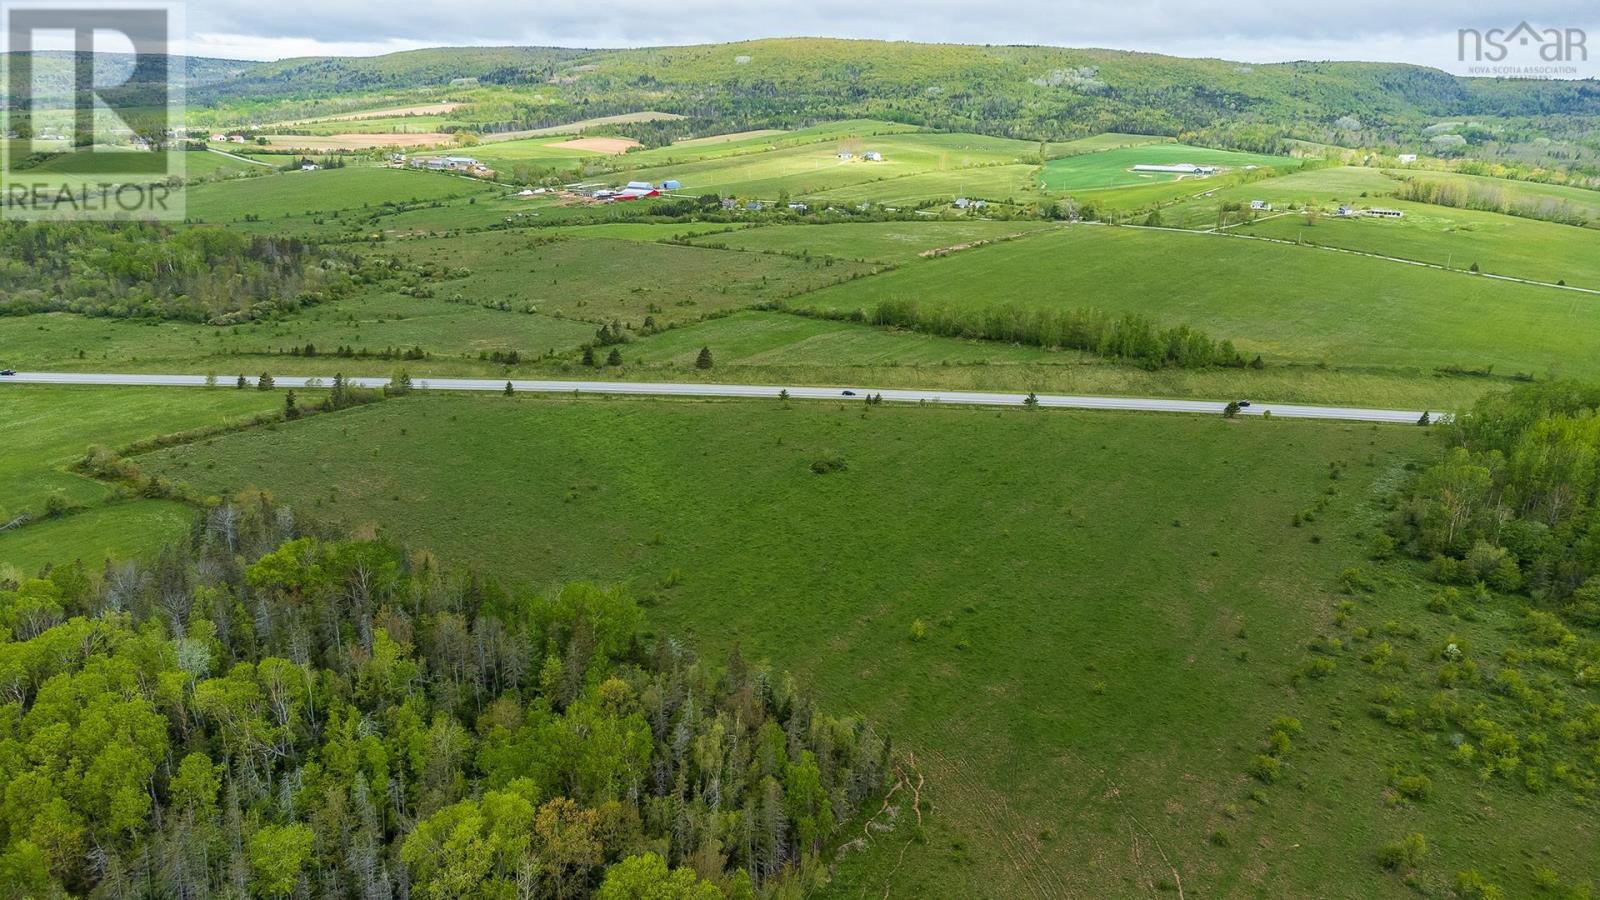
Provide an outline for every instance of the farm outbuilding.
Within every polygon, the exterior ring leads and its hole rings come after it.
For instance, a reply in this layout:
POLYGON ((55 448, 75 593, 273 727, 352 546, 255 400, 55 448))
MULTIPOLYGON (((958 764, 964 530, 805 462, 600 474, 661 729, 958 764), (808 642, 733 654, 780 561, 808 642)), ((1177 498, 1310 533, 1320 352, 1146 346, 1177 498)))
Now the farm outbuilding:
POLYGON ((674 179, 670 179, 662 182, 661 187, 662 190, 677 190, 681 188, 681 181, 674 179))

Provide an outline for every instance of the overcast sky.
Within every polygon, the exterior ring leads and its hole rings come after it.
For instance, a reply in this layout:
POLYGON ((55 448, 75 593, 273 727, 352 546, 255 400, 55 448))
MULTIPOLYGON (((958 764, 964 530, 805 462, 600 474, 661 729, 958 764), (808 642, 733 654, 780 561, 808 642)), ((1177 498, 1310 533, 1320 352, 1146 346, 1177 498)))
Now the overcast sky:
MULTIPOLYGON (((1172 0, 919 0, 818 0, 780 4, 764 0, 476 0, 448 3, 397 0, 194 0, 187 5, 190 53, 259 59, 328 54, 371 54, 438 45, 500 44, 614 47, 715 42, 777 36, 825 36, 970 43, 1046 44, 1071 47, 1108 47, 1257 62, 1336 59, 1414 62, 1466 74, 1469 64, 1458 59, 1458 28, 1512 28, 1525 20, 1540 29, 1585 29, 1594 36, 1594 51, 1569 63, 1580 77, 1600 76, 1600 4, 1590 0, 1478 0, 1467 10, 1447 0, 1338 0, 1318 3, 1260 2, 1207 3, 1172 0)), ((1540 65, 1532 49, 1515 48, 1502 65, 1540 65)))

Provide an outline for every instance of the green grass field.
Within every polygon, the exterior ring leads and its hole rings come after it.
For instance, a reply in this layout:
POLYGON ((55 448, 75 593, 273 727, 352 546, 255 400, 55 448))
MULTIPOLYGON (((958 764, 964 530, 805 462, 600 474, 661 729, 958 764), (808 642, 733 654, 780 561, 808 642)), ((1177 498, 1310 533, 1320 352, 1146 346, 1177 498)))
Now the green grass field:
MULTIPOLYGON (((310 343, 327 352, 341 346, 372 350, 420 347, 439 358, 429 368, 451 368, 451 358, 465 356, 475 359, 480 352, 513 349, 527 357, 566 351, 593 337, 596 326, 575 320, 376 292, 308 309, 293 317, 223 328, 175 322, 131 322, 61 313, 20 318, 0 317, 0 341, 4 342, 5 365, 32 370, 163 371, 213 372, 230 376, 270 369, 320 375, 337 371, 386 373, 398 366, 395 362, 325 359, 286 360, 274 354, 310 343)), ((480 371, 474 364, 465 371, 480 371)))
MULTIPOLYGON (((1426 452, 1421 429, 1121 415, 762 402, 713 403, 421 397, 149 455, 143 465, 211 493, 262 485, 309 513, 360 526, 375 523, 397 537, 536 585, 578 576, 623 581, 646 599, 650 626, 716 648, 730 644, 807 677, 828 704, 882 720, 926 775, 927 841, 882 837, 844 860, 834 887, 840 897, 891 887, 909 895, 1038 896, 1151 892, 1178 874, 1186 891, 1205 896, 1328 896, 1393 896, 1404 889, 1373 861, 1378 845, 1412 829, 1428 833, 1436 882, 1471 864, 1513 887, 1529 884, 1524 859, 1547 857, 1564 876, 1594 875, 1586 813, 1563 798, 1481 783, 1466 769, 1434 770, 1435 796, 1424 805, 1387 803, 1389 765, 1411 754, 1359 708, 1370 686, 1355 658, 1324 684, 1290 687, 1306 639, 1330 627, 1339 572, 1363 562, 1364 539, 1401 467, 1426 452), (1272 718, 1283 714, 1304 720, 1288 779, 1266 790, 1244 773, 1272 718), (845 471, 818 477, 808 465, 824 453, 845 459, 845 471), (1296 529, 1290 518, 1325 496, 1315 523, 1296 529), (924 622, 926 640, 908 638, 912 621, 924 622), (1481 828, 1484 821, 1519 823, 1509 830, 1481 828)), ((1361 621, 1422 615, 1408 588, 1362 601, 1361 621)))
POLYGON ((1144 146, 1175 142, 1171 137, 1110 132, 1074 140, 1046 143, 1044 153, 1045 159, 1054 159, 1063 157, 1109 150, 1144 146))
POLYGON ((791 131, 774 132, 762 130, 725 140, 695 139, 677 142, 665 147, 636 150, 614 160, 616 168, 634 169, 758 154, 824 142, 864 140, 880 135, 918 133, 922 130, 914 126, 874 120, 859 119, 825 123, 791 131))
POLYGON ((974 220, 958 222, 914 222, 850 223, 823 225, 780 225, 747 229, 728 234, 711 234, 695 239, 696 244, 744 250, 786 252, 890 263, 913 262, 924 252, 1033 232, 1052 226, 1038 221, 996 221, 974 220))
POLYGON ((1317 250, 1221 236, 1098 226, 1079 226, 967 252, 809 294, 798 305, 837 310, 869 309, 884 299, 908 298, 929 304, 976 308, 996 305, 1090 307, 1116 312, 1139 312, 1169 324, 1188 323, 1274 361, 1428 369, 1440 366, 1494 367, 1495 372, 1591 376, 1600 371, 1600 331, 1590 298, 1555 289, 1521 285, 1317 250))
MULTIPOLYGON (((798 198, 887 179, 1038 160, 1039 145, 1030 142, 974 135, 919 132, 822 140, 763 152, 727 155, 676 164, 650 165, 651 161, 636 153, 621 157, 628 168, 617 180, 641 179, 649 181, 680 180, 684 192, 697 194, 711 192, 770 200, 785 192, 798 198), (870 150, 883 154, 882 161, 868 161, 861 156, 870 150), (838 154, 848 151, 854 155, 849 160, 838 159, 838 154)), ((942 197, 948 192, 942 183, 927 196, 942 197)), ((725 151, 735 144, 720 145, 725 151)))
MULTIPOLYGON (((1289 158, 1197 147, 1175 143, 1159 143, 1074 155, 1051 160, 1044 165, 1041 178, 1045 188, 1056 193, 1177 181, 1176 175, 1132 172, 1131 167, 1142 164, 1157 165, 1184 164, 1207 165, 1238 169, 1250 166, 1264 167, 1297 164, 1289 158)), ((1202 185, 1205 179, 1183 179, 1194 185, 1202 185)))
POLYGON ((226 389, 181 391, 158 388, 89 388, 0 385, 0 433, 5 434, 6 450, 0 457, 0 526, 28 513, 30 523, 0 531, 0 579, 8 565, 30 575, 47 562, 63 563, 79 559, 96 568, 106 559, 139 558, 184 534, 194 511, 178 502, 117 498, 111 486, 68 470, 92 443, 117 449, 142 440, 191 429, 222 426, 279 409, 284 401, 281 394, 226 389), (62 501, 64 513, 45 519, 47 500, 54 497, 62 501))
MULTIPOLYGON (((1209 229, 1217 226, 1220 207, 1225 203, 1236 203, 1246 206, 1256 198, 1269 202, 1279 211, 1311 207, 1332 212, 1342 204, 1365 205, 1392 205, 1385 198, 1399 188, 1399 182, 1379 169, 1357 167, 1332 167, 1299 172, 1237 185, 1222 185, 1195 191, 1178 202, 1162 206, 1160 213, 1161 224, 1170 227, 1209 229)), ((1209 181, 1200 181, 1187 187, 1205 187, 1209 181)))
POLYGON ((352 167, 341 169, 284 173, 200 185, 187 190, 187 216, 191 221, 213 223, 242 222, 248 214, 266 222, 287 217, 382 206, 386 203, 404 203, 501 193, 504 189, 470 179, 441 174, 381 168, 352 167))
POLYGON ((1463 270, 1477 265, 1482 272, 1554 283, 1560 282, 1600 290, 1600 231, 1478 211, 1383 199, 1378 205, 1404 211, 1404 219, 1342 218, 1325 215, 1309 217, 1293 213, 1234 227, 1234 232, 1392 256, 1463 270))
POLYGON ((606 155, 599 152, 552 145, 571 140, 570 136, 553 138, 540 138, 482 144, 465 152, 492 167, 508 169, 519 163, 564 170, 576 168, 587 162, 607 159, 606 155))
POLYGON ((554 241, 538 232, 494 232, 451 238, 409 240, 387 244, 381 251, 414 264, 429 263, 467 273, 434 284, 437 297, 504 301, 518 308, 530 303, 536 311, 598 322, 620 319, 638 326, 648 314, 662 323, 699 318, 710 313, 778 299, 872 270, 864 264, 826 260, 802 260, 791 257, 598 238, 561 237, 554 241))
POLYGON ((949 171, 923 173, 859 183, 817 192, 810 197, 817 203, 848 204, 875 203, 887 206, 911 206, 929 200, 949 202, 961 197, 999 202, 1024 204, 1037 196, 1033 181, 1038 166, 1023 164, 961 168, 949 171))

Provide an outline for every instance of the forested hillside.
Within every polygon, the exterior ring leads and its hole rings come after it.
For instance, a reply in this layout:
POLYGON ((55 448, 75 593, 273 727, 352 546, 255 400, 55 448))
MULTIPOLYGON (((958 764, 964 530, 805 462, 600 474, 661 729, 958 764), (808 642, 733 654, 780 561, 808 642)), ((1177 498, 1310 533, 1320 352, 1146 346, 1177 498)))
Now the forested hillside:
POLYGON ((1049 140, 1102 132, 1175 133, 1227 123, 1329 123, 1352 115, 1374 123, 1459 115, 1600 114, 1600 88, 1591 82, 1474 80, 1416 66, 1378 63, 1291 63, 1259 65, 1108 50, 900 43, 822 39, 773 39, 727 44, 585 52, 545 48, 470 48, 416 51, 369 59, 304 59, 262 64, 195 93, 202 104, 242 98, 303 97, 359 90, 435 87, 466 77, 484 84, 539 86, 537 90, 497 116, 509 128, 630 109, 662 109, 728 125, 790 126, 823 120, 862 117, 887 118, 948 129, 1049 140))

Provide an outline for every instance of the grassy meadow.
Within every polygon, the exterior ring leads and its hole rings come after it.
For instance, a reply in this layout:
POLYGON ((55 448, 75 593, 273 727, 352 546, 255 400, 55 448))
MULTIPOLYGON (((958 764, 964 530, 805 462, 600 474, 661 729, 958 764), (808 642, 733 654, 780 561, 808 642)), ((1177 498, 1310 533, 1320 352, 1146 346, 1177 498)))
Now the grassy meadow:
POLYGON ((1380 205, 1405 212, 1402 220, 1295 214, 1266 218, 1233 228, 1233 232, 1404 258, 1457 269, 1479 268, 1481 272, 1600 290, 1600 231, 1492 213, 1383 199, 1380 205))
POLYGON ((886 263, 907 263, 917 261, 921 253, 980 242, 1000 240, 1053 227, 1040 221, 1004 221, 972 220, 951 222, 907 222, 847 223, 824 225, 777 225, 704 235, 693 240, 698 245, 767 252, 796 253, 886 263))
MULTIPOLYGON (((1337 896, 1395 896, 1406 889, 1374 862, 1379 845, 1413 829, 1429 834, 1433 880, 1470 865, 1513 887, 1530 883, 1524 859, 1547 860, 1566 877, 1595 875, 1581 849, 1594 836, 1583 811, 1561 798, 1479 783, 1471 771, 1436 769, 1431 800, 1393 803, 1389 769, 1414 755, 1359 709, 1372 685, 1353 657, 1330 678, 1303 683, 1304 642, 1335 627, 1339 573, 1359 565, 1383 499, 1406 465, 1431 452, 1422 429, 1158 416, 754 402, 577 401, 531 398, 425 396, 146 455, 140 465, 209 493, 265 486, 306 512, 392 535, 535 585, 581 576, 624 582, 646 600, 649 625, 713 648, 739 643, 747 654, 802 673, 829 705, 884 721, 925 777, 926 840, 881 835, 842 860, 835 891, 1042 897, 1175 890, 1215 896, 1337 896), (1286 779, 1268 787, 1245 774, 1273 718, 1287 714, 1304 722, 1286 779), (844 470, 816 476, 809 464, 818 457, 843 458, 844 470), (1315 506, 1315 522, 1297 528, 1294 514, 1315 506)), ((1422 615, 1407 573, 1396 567, 1389 589, 1359 600, 1356 619, 1373 627, 1422 615)), ((1395 638, 1420 652, 1432 637, 1395 638)))
POLYGON ((1561 290, 1496 281, 1459 272, 1446 272, 1322 251, 1215 235, 1084 225, 986 247, 809 294, 798 305, 836 311, 869 310, 882 300, 911 299, 930 305, 974 310, 1010 304, 1023 308, 1092 307, 1116 313, 1139 312, 1170 324, 1186 323, 1236 343, 1244 352, 1264 354, 1268 361, 1427 370, 1449 366, 1542 376, 1554 372, 1580 377, 1600 373, 1600 329, 1588 297, 1561 290))
POLYGON ((382 206, 386 204, 435 201, 504 191, 479 181, 437 173, 382 168, 352 167, 305 172, 296 171, 194 186, 186 191, 187 215, 190 221, 218 224, 240 222, 248 216, 263 220, 382 206))
POLYGON ((869 265, 825 259, 804 260, 782 255, 746 253, 646 242, 495 231, 458 238, 411 239, 386 245, 382 252, 413 265, 431 265, 447 271, 431 286, 439 298, 503 301, 515 307, 598 322, 618 319, 638 325, 649 315, 662 322, 699 318, 709 313, 772 301, 870 271, 869 265))
POLYGON ((95 567, 108 558, 138 557, 182 535, 192 518, 192 509, 172 501, 120 498, 111 486, 69 470, 92 444, 116 448, 168 434, 241 422, 261 413, 279 410, 285 402, 280 394, 226 389, 182 391, 158 388, 87 388, 10 385, 0 387, 0 429, 6 436, 6 452, 0 456, 0 526, 26 513, 35 520, 21 527, 0 531, 0 570, 9 565, 30 573, 46 562, 62 563, 80 559, 95 567), (46 517, 49 504, 57 505, 53 516, 46 517))

